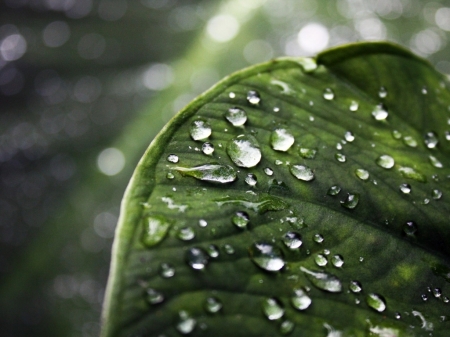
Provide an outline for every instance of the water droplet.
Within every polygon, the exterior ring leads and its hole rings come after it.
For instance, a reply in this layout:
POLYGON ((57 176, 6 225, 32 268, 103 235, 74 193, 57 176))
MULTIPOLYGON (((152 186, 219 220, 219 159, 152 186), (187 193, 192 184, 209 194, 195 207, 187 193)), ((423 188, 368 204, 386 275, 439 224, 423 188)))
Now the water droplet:
POLYGON ((205 227, 208 225, 207 221, 203 219, 200 219, 198 225, 199 223, 199 226, 204 228, 205 227))
POLYGON ((198 120, 193 121, 190 127, 190 135, 193 140, 198 141, 196 140, 201 140, 207 138, 211 135, 212 131, 211 127, 209 123, 203 120, 200 119, 198 120))
POLYGON ((445 303, 449 303, 450 302, 450 298, 449 298, 446 296, 443 297, 443 302, 445 303))
POLYGON ((314 234, 313 239, 314 242, 318 243, 322 243, 324 241, 324 237, 320 234, 314 234))
POLYGON ((377 158, 376 163, 379 166, 386 169, 390 169, 395 165, 395 161, 394 160, 391 156, 387 155, 382 155, 377 158))
POLYGON ((229 95, 230 98, 235 98, 236 96, 237 95, 233 92, 230 92, 229 95))
POLYGON ((282 239, 284 244, 289 248, 291 249, 295 249, 299 248, 302 244, 301 236, 299 233, 291 231, 289 231, 284 234, 282 239))
POLYGON ((327 192, 328 195, 334 196, 340 193, 341 189, 341 187, 337 185, 334 185, 330 187, 327 192))
POLYGON ((265 270, 270 271, 278 271, 284 267, 285 263, 282 252, 280 249, 270 244, 263 242, 257 242, 252 245, 249 250, 250 256, 252 260, 256 265, 265 270))
POLYGON ((245 212, 240 211, 236 212, 232 219, 233 224, 242 229, 246 228, 249 221, 250 221, 249 216, 246 212, 245 212))
POLYGON ((177 155, 173 154, 169 154, 167 158, 168 161, 172 163, 178 163, 179 159, 177 155))
POLYGON ((248 185, 253 187, 254 186, 257 184, 257 179, 256 175, 255 175, 251 173, 250 173, 246 176, 245 181, 248 185))
POLYGON ((366 301, 369 306, 370 307, 379 312, 383 312, 386 308, 386 303, 383 297, 380 295, 374 293, 370 293, 366 298, 366 301))
POLYGON ((234 108, 230 108, 225 114, 225 118, 234 126, 241 126, 245 124, 247 120, 247 115, 245 111, 239 108, 235 107, 234 108))
POLYGON ((166 176, 167 179, 171 179, 170 180, 175 178, 174 174, 170 172, 168 172, 166 176))
POLYGON ((258 105, 260 103, 261 99, 259 93, 255 91, 249 91, 247 94, 247 100, 250 104, 254 105, 258 105))
POLYGON ((175 269, 171 264, 167 263, 161 263, 160 268, 160 273, 161 277, 166 278, 170 278, 174 276, 175 274, 175 269))
POLYGON ((425 86, 421 89, 421 93, 425 95, 428 93, 427 87, 425 86))
POLYGON ((404 178, 412 179, 421 182, 425 183, 427 180, 426 176, 420 173, 412 168, 408 167, 401 167, 398 169, 404 178))
POLYGON ((217 246, 213 244, 210 244, 206 249, 207 254, 212 258, 217 258, 219 255, 219 250, 217 246))
POLYGON ((229 244, 225 244, 224 247, 225 252, 230 255, 235 253, 234 247, 233 246, 229 244))
POLYGON ((251 135, 240 135, 230 141, 227 146, 227 152, 231 159, 237 166, 249 168, 256 166, 260 162, 262 155, 256 138, 251 135))
POLYGON ((171 223, 168 219, 163 216, 159 215, 150 215, 143 218, 143 223, 144 229, 142 239, 143 244, 147 246, 147 247, 151 247, 159 243, 163 240, 167 233, 171 225, 171 223))
POLYGON ((406 183, 402 183, 399 187, 401 192, 405 194, 409 194, 410 193, 412 189, 410 185, 406 183))
POLYGON ((450 131, 445 131, 445 139, 448 141, 450 141, 450 131))
POLYGON ((379 90, 378 94, 380 98, 385 98, 387 95, 387 91, 385 87, 383 86, 381 86, 379 90))
POLYGON ((350 104, 349 110, 355 112, 357 111, 359 107, 359 103, 356 101, 352 101, 350 104))
POLYGON ((269 176, 272 176, 274 172, 273 171, 273 170, 267 167, 267 168, 264 169, 265 174, 269 176))
POLYGON ((323 93, 323 95, 324 99, 329 100, 333 100, 335 96, 333 90, 330 88, 326 88, 323 93))
POLYGON ((206 155, 212 155, 214 151, 214 147, 212 143, 206 142, 202 144, 202 152, 206 155))
POLYGON ((359 257, 359 262, 363 262, 364 261, 364 257, 359 257))
POLYGON ((159 292, 154 289, 150 288, 146 289, 146 298, 147 302, 153 305, 156 304, 160 303, 164 301, 164 296, 159 292))
POLYGON ((433 296, 436 298, 440 298, 442 296, 442 292, 440 288, 435 288, 431 291, 433 292, 433 296))
POLYGON ((316 272, 315 271, 311 271, 303 267, 300 267, 300 270, 304 272, 313 285, 320 289, 331 292, 342 292, 342 285, 340 280, 334 275, 324 272, 320 271, 316 272))
POLYGON ((190 227, 184 227, 180 229, 178 233, 178 237, 180 240, 187 241, 192 240, 195 236, 195 231, 190 227))
POLYGON ((182 334, 190 334, 194 329, 196 325, 196 320, 191 317, 190 316, 186 311, 180 311, 179 314, 179 319, 180 319, 176 326, 177 330, 182 334))
POLYGON ((306 294, 306 292, 301 289, 294 289, 294 295, 291 299, 291 303, 296 310, 302 311, 306 309, 311 305, 312 301, 310 297, 306 294))
POLYGON ((237 174, 233 167, 228 165, 208 164, 204 165, 191 168, 178 167, 174 168, 183 175, 191 176, 199 180, 208 181, 208 182, 229 183, 235 181, 237 177, 237 174))
POLYGON ((297 179, 305 181, 309 181, 314 180, 315 176, 313 172, 309 167, 302 165, 294 165, 290 167, 290 171, 297 179))
POLYGON ((402 135, 402 133, 401 132, 397 130, 393 130, 392 133, 393 138, 399 140, 397 139, 401 139, 402 135))
POLYGON ((397 320, 400 319, 401 319, 401 314, 398 312, 397 311, 394 315, 394 316, 397 320))
POLYGON ((386 108, 383 104, 378 104, 374 109, 372 112, 372 115, 375 119, 379 121, 384 120, 388 117, 388 112, 386 108))
POLYGON ((188 249, 186 256, 187 263, 194 269, 197 270, 201 270, 205 268, 208 263, 208 256, 204 250, 200 248, 195 247, 188 249))
POLYGON ((348 193, 346 199, 340 202, 342 206, 348 209, 353 209, 357 206, 359 202, 360 196, 358 193, 348 193))
POLYGON ((442 199, 441 198, 443 194, 442 191, 441 191, 437 189, 433 189, 432 192, 432 198, 436 200, 442 199))
POLYGON ((367 180, 369 179, 370 175, 368 171, 363 169, 359 169, 361 168, 355 170, 355 175, 362 180, 366 181, 367 180))
POLYGON ((306 159, 314 159, 316 155, 317 151, 318 150, 306 148, 300 148, 299 151, 300 156, 306 159))
POLYGON ((336 153, 335 156, 336 160, 342 163, 346 162, 346 156, 341 153, 336 153))
POLYGON ((328 255, 330 254, 330 250, 328 249, 324 249, 323 252, 323 254, 328 255))
POLYGON ((263 301, 262 305, 263 311, 266 317, 270 320, 275 320, 279 319, 283 316, 285 311, 281 303, 278 299, 274 298, 265 298, 263 301))
POLYGON ((289 320, 286 320, 282 322, 280 326, 280 333, 284 335, 286 335, 290 334, 293 330, 295 326, 293 322, 289 320))
POLYGON ((328 262, 327 257, 321 254, 317 254, 319 255, 316 255, 314 260, 317 265, 321 267, 326 266, 328 262))
POLYGON ((407 146, 412 147, 417 147, 418 144, 416 140, 411 136, 405 136, 403 139, 404 142, 407 146))
POLYGON ((332 265, 338 268, 342 267, 343 263, 344 265, 344 260, 342 256, 338 254, 336 255, 334 255, 331 259, 332 265))
POLYGON ((432 164, 433 167, 439 168, 443 168, 443 164, 434 156, 433 155, 429 155, 429 159, 431 164, 432 164))
POLYGON ((362 287, 360 283, 357 281, 351 281, 349 287, 350 290, 354 293, 360 293, 362 291, 362 287))
POLYGON ((431 149, 436 147, 439 141, 438 140, 437 136, 434 132, 430 131, 431 132, 427 132, 424 136, 424 142, 427 148, 431 149))
POLYGON ((353 142, 355 138, 354 134, 350 131, 347 131, 344 136, 345 140, 348 142, 353 142))
POLYGON ((409 236, 414 236, 417 231, 417 226, 415 222, 413 221, 407 221, 404 226, 403 229, 404 233, 409 236))
POLYGON ((220 300, 215 297, 208 297, 205 302, 205 310, 210 313, 216 313, 220 311, 223 305, 222 304, 220 300))
POLYGON ((271 146, 274 150, 286 152, 293 145, 295 140, 293 135, 288 131, 285 129, 281 128, 275 130, 271 133, 270 140, 271 146))

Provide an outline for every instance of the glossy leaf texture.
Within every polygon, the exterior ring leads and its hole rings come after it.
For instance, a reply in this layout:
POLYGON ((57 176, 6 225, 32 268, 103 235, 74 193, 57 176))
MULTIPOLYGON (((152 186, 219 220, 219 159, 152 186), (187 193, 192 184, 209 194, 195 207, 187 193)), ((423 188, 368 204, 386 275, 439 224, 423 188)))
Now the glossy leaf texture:
POLYGON ((152 143, 138 165, 124 198, 113 250, 113 258, 104 311, 103 336, 341 336, 446 336, 450 328, 450 295, 449 164, 450 96, 448 80, 425 61, 396 46, 385 43, 363 43, 340 47, 321 53, 315 59, 281 58, 245 69, 230 76, 193 101, 167 125, 152 143))

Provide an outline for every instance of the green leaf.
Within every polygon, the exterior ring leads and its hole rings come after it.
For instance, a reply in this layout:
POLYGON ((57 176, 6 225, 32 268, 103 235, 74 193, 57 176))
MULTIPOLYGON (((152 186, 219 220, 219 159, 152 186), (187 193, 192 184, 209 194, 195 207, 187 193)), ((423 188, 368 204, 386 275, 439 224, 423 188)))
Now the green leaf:
POLYGON ((425 61, 398 47, 384 43, 362 43, 331 49, 312 59, 284 58, 257 65, 233 74, 193 101, 168 124, 152 143, 139 163, 126 192, 114 245, 113 257, 104 310, 103 336, 274 336, 286 334, 303 336, 445 336, 450 328, 450 262, 448 155, 450 145, 446 139, 450 106, 449 82, 425 61))

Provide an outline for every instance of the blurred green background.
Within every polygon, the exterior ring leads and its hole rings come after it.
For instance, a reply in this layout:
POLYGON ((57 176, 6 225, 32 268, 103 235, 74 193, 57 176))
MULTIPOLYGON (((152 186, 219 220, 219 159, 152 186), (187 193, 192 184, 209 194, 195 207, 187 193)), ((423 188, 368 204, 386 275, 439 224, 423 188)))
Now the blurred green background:
POLYGON ((122 195, 133 170, 143 152, 156 134, 173 115, 193 98, 232 71, 279 56, 309 56, 334 45, 363 40, 391 40, 428 59, 441 72, 450 74, 450 1, 386 0, 233 0, 227 1, 173 0, 0 0, 0 336, 99 336, 100 314, 109 266, 111 247, 122 195))

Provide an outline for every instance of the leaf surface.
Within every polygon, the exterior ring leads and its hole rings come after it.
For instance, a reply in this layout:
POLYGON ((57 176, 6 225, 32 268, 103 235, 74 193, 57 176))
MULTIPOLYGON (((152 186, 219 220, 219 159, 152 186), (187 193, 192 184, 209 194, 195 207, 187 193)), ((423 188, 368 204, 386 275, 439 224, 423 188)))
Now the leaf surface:
POLYGON ((138 165, 123 200, 120 222, 115 240, 113 258, 104 311, 103 336, 274 336, 287 334, 301 336, 444 336, 449 328, 450 232, 448 228, 448 150, 447 132, 450 102, 449 82, 425 61, 396 46, 383 43, 363 43, 336 48, 318 55, 315 59, 283 58, 245 69, 230 76, 193 101, 168 124, 152 143, 138 165))

